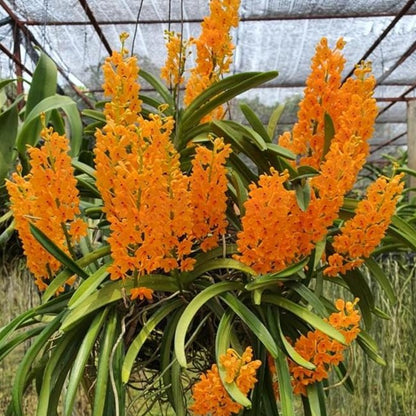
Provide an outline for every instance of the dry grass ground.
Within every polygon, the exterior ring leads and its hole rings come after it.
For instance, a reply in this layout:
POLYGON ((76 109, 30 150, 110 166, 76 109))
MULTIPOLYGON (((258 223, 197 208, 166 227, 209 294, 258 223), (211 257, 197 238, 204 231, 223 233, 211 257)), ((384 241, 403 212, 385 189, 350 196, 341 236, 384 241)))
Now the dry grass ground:
MULTIPOLYGON (((373 288, 378 304, 385 312, 391 316, 390 320, 375 319, 371 333, 380 346, 380 352, 388 364, 382 368, 362 355, 360 348, 355 348, 353 355, 352 378, 355 384, 356 392, 352 397, 343 387, 329 390, 329 402, 328 415, 333 416, 416 416, 416 339, 414 332, 416 325, 416 281, 413 257, 390 258, 384 260, 384 269, 394 285, 398 298, 397 305, 390 305, 376 287, 373 288)), ((0 301, 0 327, 18 314, 39 303, 39 297, 22 260, 3 255, 0 259, 0 292, 4 298, 0 301)), ((10 399, 14 375, 25 348, 19 348, 4 360, 0 362, 0 415, 5 414, 5 410, 10 399)), ((33 389, 26 395, 25 415, 30 416, 35 414, 36 396, 33 389)), ((86 416, 89 412, 81 399, 73 416, 86 416)), ((135 413, 135 403, 130 408, 135 413)), ((334 298, 339 294, 333 293, 334 298)))

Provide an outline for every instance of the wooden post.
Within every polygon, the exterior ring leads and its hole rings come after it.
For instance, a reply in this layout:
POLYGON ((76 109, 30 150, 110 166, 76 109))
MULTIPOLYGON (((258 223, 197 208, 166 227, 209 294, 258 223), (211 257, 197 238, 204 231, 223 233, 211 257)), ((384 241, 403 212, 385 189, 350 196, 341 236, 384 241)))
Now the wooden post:
MULTIPOLYGON (((408 167, 413 170, 416 170, 416 100, 409 100, 407 103, 407 133, 408 155, 408 167)), ((412 176, 409 176, 409 188, 416 188, 416 177, 412 176)), ((411 199, 416 197, 416 191, 412 191, 409 196, 411 199)))

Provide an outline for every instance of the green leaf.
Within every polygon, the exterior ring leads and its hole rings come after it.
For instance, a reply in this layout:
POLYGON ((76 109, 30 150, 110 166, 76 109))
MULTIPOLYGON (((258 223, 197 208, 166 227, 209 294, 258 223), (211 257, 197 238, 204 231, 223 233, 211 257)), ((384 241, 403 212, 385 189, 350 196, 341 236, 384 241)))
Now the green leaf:
POLYGON ((283 280, 287 280, 287 278, 291 278, 296 275, 299 271, 303 270, 309 259, 305 258, 299 262, 290 266, 283 270, 276 273, 264 275, 259 277, 255 278, 255 280, 249 283, 245 287, 245 289, 250 291, 271 286, 275 286, 278 282, 283 280))
POLYGON ((324 118, 324 144, 322 156, 322 160, 324 159, 330 148, 331 142, 335 134, 335 130, 333 122, 331 116, 326 112, 325 111, 324 118))
POLYGON ((144 324, 138 335, 135 338, 127 351, 122 368, 122 379, 123 383, 128 383, 132 369, 136 358, 151 332, 152 332, 161 321, 172 313, 178 308, 183 305, 183 301, 179 299, 163 303, 156 311, 144 324))
POLYGON ((139 77, 143 78, 146 82, 147 82, 159 93, 162 98, 164 103, 168 104, 170 109, 172 110, 176 107, 174 103, 173 98, 166 86, 157 78, 150 73, 140 69, 139 73, 139 77))
MULTIPOLYGON (((208 114, 213 110, 236 96, 249 89, 253 88, 274 78, 279 74, 275 71, 262 73, 256 72, 249 72, 233 75, 213 84, 198 96, 194 100, 183 113, 179 133, 179 137, 186 133, 192 126, 199 124, 201 118, 208 114)), ((179 148, 185 147, 186 143, 180 142, 179 148)))
POLYGON ((267 128, 267 133, 271 140, 273 139, 278 123, 285 107, 285 104, 279 104, 273 111, 271 116, 270 117, 267 128))
POLYGON ((366 259, 365 264, 368 268, 371 277, 373 277, 380 285, 392 305, 393 305, 397 302, 397 298, 394 291, 393 287, 390 281, 387 277, 382 269, 379 265, 374 259, 370 257, 370 258, 366 259))
POLYGON ((289 342, 286 337, 282 330, 281 325, 281 319, 280 314, 278 309, 273 310, 270 306, 267 309, 267 319, 268 325, 273 336, 276 341, 280 343, 287 355, 295 362, 300 365, 310 370, 315 370, 316 366, 302 357, 289 342))
POLYGON ((10 353, 13 349, 22 344, 31 338, 39 334, 45 327, 45 325, 41 325, 34 328, 29 329, 22 333, 17 335, 13 338, 7 342, 3 344, 0 348, 0 361, 10 353))
POLYGON ((345 339, 343 335, 328 323, 324 321, 319 317, 311 312, 307 309, 283 297, 275 295, 263 295, 263 302, 274 304, 282 308, 287 310, 297 316, 302 320, 308 323, 317 329, 323 332, 335 340, 345 345, 345 339))
MULTIPOLYGON (((50 416, 54 406, 50 406, 52 397, 51 392, 54 387, 53 378, 57 379, 60 375, 60 373, 63 369, 62 366, 62 362, 67 355, 76 347, 77 349, 81 341, 84 328, 76 328, 75 330, 59 338, 54 347, 51 349, 43 375, 42 380, 41 389, 38 396, 38 403, 36 416, 50 416)), ((59 397, 59 392, 57 392, 59 397)))
POLYGON ((319 391, 318 384, 320 383, 315 383, 310 385, 309 384, 306 388, 307 392, 307 401, 308 399, 311 415, 312 416, 326 416, 326 412, 324 406, 321 405, 321 401, 319 395, 319 391))
POLYGON ((243 322, 256 336, 265 347, 272 356, 272 357, 276 358, 278 349, 276 343, 268 330, 265 326, 256 315, 235 296, 230 293, 223 293, 220 295, 222 300, 226 302, 229 307, 233 310, 236 315, 238 315, 243 322))
POLYGON ((306 180, 303 184, 298 182, 295 186, 295 190, 297 203, 300 209, 304 212, 306 211, 309 205, 311 197, 311 188, 308 181, 306 180))
POLYGON ((230 383, 225 381, 226 375, 226 370, 220 362, 220 357, 226 353, 230 345, 230 335, 232 328, 232 314, 228 310, 222 317, 218 326, 215 344, 216 360, 221 381, 225 389, 232 399, 236 402, 247 408, 251 408, 251 401, 243 394, 234 381, 230 383))
POLYGON ((177 325, 176 334, 175 332, 174 348, 175 354, 180 365, 183 367, 187 366, 185 351, 185 338, 189 327, 193 319, 199 310, 212 298, 226 291, 241 289, 241 284, 234 282, 220 282, 212 285, 203 290, 191 301, 182 314, 177 325))
POLYGON ((287 284, 288 288, 292 289, 302 297, 308 304, 312 306, 315 311, 322 317, 326 317, 328 314, 328 312, 324 305, 316 294, 306 286, 300 282, 289 282, 285 284, 287 284))
POLYGON ((32 78, 31 86, 29 90, 26 105, 24 118, 26 119, 35 106, 47 97, 54 95, 56 93, 57 83, 57 69, 54 63, 45 53, 41 53, 32 78))
POLYGON ((84 116, 101 122, 104 123, 106 122, 106 118, 103 112, 98 110, 89 109, 85 109, 80 113, 84 116))
POLYGON ((187 274, 183 274, 183 277, 181 277, 181 281, 185 286, 192 282, 195 279, 203 274, 213 270, 224 269, 231 269, 236 270, 252 275, 256 274, 253 269, 238 261, 233 259, 227 258, 216 258, 197 264, 193 270, 187 274))
POLYGON ((107 263, 102 266, 95 272, 82 282, 80 286, 78 287, 68 303, 68 308, 73 309, 80 304, 91 295, 108 276, 109 272, 107 271, 109 264, 107 263))
POLYGON ((182 382, 181 376, 182 368, 179 364, 175 358, 172 363, 171 374, 171 386, 173 399, 174 403, 175 415, 178 416, 185 416, 188 414, 185 407, 184 401, 185 395, 183 387, 182 382))
POLYGON ((117 318, 117 312, 113 309, 109 314, 106 324, 103 330, 102 341, 98 357, 98 362, 97 373, 94 397, 94 402, 92 412, 92 416, 103 416, 104 414, 107 395, 107 389, 109 377, 111 352, 116 340, 117 318))
POLYGON ((23 409, 22 407, 24 390, 26 385, 26 381, 32 364, 41 350, 49 340, 53 333, 55 333, 60 324, 64 311, 63 311, 50 322, 45 327, 26 352, 16 372, 16 374, 12 392, 12 396, 13 404, 16 416, 23 416, 23 409))
POLYGON ((64 403, 64 415, 71 415, 77 393, 77 390, 85 371, 85 367, 96 342, 96 340, 104 323, 108 313, 108 308, 107 308, 97 314, 91 324, 84 336, 72 368, 68 381, 64 403))
MULTIPOLYGON (((64 332, 69 330, 80 321, 84 319, 89 314, 102 307, 123 299, 123 296, 127 296, 130 289, 137 287, 137 283, 132 279, 127 279, 124 281, 112 281, 107 283, 101 288, 79 302, 74 302, 70 308, 70 311, 63 322, 61 328, 64 332)), ((171 292, 177 291, 178 287, 176 281, 171 276, 157 275, 147 275, 139 277, 138 284, 141 286, 156 290, 171 292)))
POLYGON ((341 277, 347 284, 351 291, 354 296, 359 298, 358 306, 360 307, 362 317, 367 329, 371 328, 372 322, 372 312, 374 309, 374 297, 372 292, 367 283, 365 278, 359 269, 347 271, 347 273, 341 277))
POLYGON ((2 113, 0 115, 0 187, 2 187, 5 179, 8 175, 13 164, 15 157, 14 145, 16 140, 18 125, 18 110, 16 105, 13 105, 2 113))
POLYGON ((294 160, 296 159, 296 155, 291 151, 279 145, 272 143, 267 143, 267 147, 268 151, 275 154, 279 156, 281 156, 287 159, 294 160))
POLYGON ((271 137, 266 130, 262 122, 250 107, 246 104, 240 104, 240 108, 242 111, 245 117, 251 126, 262 138, 265 142, 271 142, 271 137))
POLYGON ((31 233, 42 246, 42 247, 52 255, 75 274, 85 279, 88 275, 79 265, 64 252, 47 236, 41 230, 31 223, 29 224, 31 233))
POLYGON ((388 230, 388 234, 393 236, 397 238, 413 250, 416 251, 416 229, 405 221, 396 215, 392 216, 392 222, 388 230))
POLYGON ((21 127, 16 140, 16 146, 20 155, 24 155, 26 150, 27 145, 35 146, 38 141, 41 128, 41 122, 40 117, 41 113, 46 113, 54 109, 62 108, 67 115, 71 128, 71 141, 74 145, 75 152, 79 148, 82 138, 82 126, 76 105, 72 99, 68 97, 55 94, 55 95, 45 98, 35 106, 27 116, 21 127))
POLYGON ((379 355, 377 345, 373 339, 369 335, 365 330, 361 330, 357 337, 357 341, 360 346, 370 359, 371 359, 378 364, 383 366, 387 365, 386 361, 379 355))

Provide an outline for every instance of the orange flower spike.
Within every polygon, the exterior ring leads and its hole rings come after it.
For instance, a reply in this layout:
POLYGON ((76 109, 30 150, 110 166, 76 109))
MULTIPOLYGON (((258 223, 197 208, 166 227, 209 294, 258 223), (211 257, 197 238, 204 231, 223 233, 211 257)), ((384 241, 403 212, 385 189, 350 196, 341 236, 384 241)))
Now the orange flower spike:
MULTIPOLYGON (((331 339, 325 334, 318 330, 313 331, 309 331, 306 336, 302 335, 295 341, 294 348, 302 357, 316 365, 315 370, 308 370, 289 359, 289 369, 292 375, 292 383, 295 394, 299 394, 306 395, 306 386, 322 380, 328 378, 329 372, 332 365, 338 365, 343 359, 343 351, 348 347, 338 342, 331 339)), ((355 307, 359 300, 356 298, 353 302, 349 302, 339 299, 335 302, 335 306, 338 312, 332 313, 327 320, 333 327, 341 332, 344 336, 348 345, 357 337, 360 330, 359 323, 361 318, 355 307)))
MULTIPOLYGON (((192 396, 195 402, 190 406, 190 410, 196 415, 225 416, 229 416, 234 413, 238 413, 242 409, 241 405, 233 401, 225 390, 220 378, 217 365, 214 364, 211 369, 207 371, 206 375, 202 374, 199 382, 195 383, 192 389, 192 396)), ((257 369, 261 366, 261 361, 257 360, 252 361, 252 348, 247 346, 241 357, 231 348, 227 350, 226 354, 219 356, 220 363, 226 370, 226 382, 229 383, 235 381, 238 388, 246 395, 252 390, 257 380, 255 376, 257 369)))
POLYGON ((201 250, 207 251, 218 245, 218 240, 219 236, 225 233, 227 225, 226 216, 227 198, 226 194, 227 188, 227 180, 226 176, 227 170, 225 164, 231 152, 231 146, 224 143, 222 138, 217 138, 213 140, 213 149, 211 150, 203 146, 198 146, 192 164, 193 168, 190 180, 191 203, 193 208, 193 236, 201 242, 201 250))
POLYGON ((330 49, 326 38, 322 38, 316 49, 315 55, 312 59, 311 72, 306 82, 306 87, 304 93, 304 98, 299 105, 298 120, 293 129, 292 134, 286 133, 279 138, 279 144, 291 150, 301 156, 300 164, 319 168, 321 161, 324 144, 324 116, 326 112, 331 114, 336 128, 337 126, 336 115, 341 113, 343 103, 341 87, 341 75, 345 61, 341 53, 345 42, 341 39, 337 42, 336 47, 332 50, 330 49))
POLYGON ((179 86, 184 82, 183 74, 185 69, 185 65, 187 54, 187 50, 190 42, 183 42, 182 39, 181 34, 173 32, 165 31, 167 55, 165 66, 161 70, 161 78, 165 80, 168 85, 172 88, 179 86))
POLYGON ((395 211, 396 205, 403 190, 404 184, 402 180, 403 174, 394 176, 391 180, 381 177, 368 187, 366 198, 358 203, 354 217, 344 223, 340 234, 334 237, 333 247, 336 252, 328 258, 328 266, 325 270, 324 273, 330 276, 335 276, 339 273, 344 274, 349 270, 357 267, 364 262, 363 258, 368 258, 382 239, 395 211))
MULTIPOLYGON (((201 25, 201 33, 198 39, 193 41, 196 47, 196 66, 191 70, 191 74, 185 90, 184 102, 187 106, 202 92, 209 86, 220 79, 223 74, 228 73, 232 60, 232 55, 234 47, 231 40, 230 31, 231 27, 237 27, 239 19, 238 16, 238 11, 240 4, 240 0, 210 0, 210 15, 205 17, 201 25)), ((224 109, 221 106, 212 113, 204 118, 202 122, 208 121, 214 118, 222 118, 224 115, 224 109)))
POLYGON ((138 97, 140 87, 137 81, 139 70, 136 57, 127 57, 128 52, 124 47, 124 43, 128 36, 125 32, 119 36, 122 43, 121 52, 113 51, 112 55, 106 59, 103 66, 104 80, 103 88, 105 96, 111 97, 111 101, 105 105, 104 112, 106 118, 116 121, 117 123, 127 125, 136 122, 139 113, 141 109, 141 102, 138 97))
POLYGON ((48 236, 60 249, 69 254, 69 250, 67 236, 72 237, 70 243, 74 243, 87 234, 87 226, 78 216, 80 212, 79 207, 79 196, 70 157, 68 153, 69 149, 68 139, 55 132, 50 128, 44 128, 40 134, 45 143, 39 148, 30 147, 28 153, 30 158, 31 172, 23 178, 19 173, 12 174, 12 180, 6 182, 16 223, 16 228, 22 241, 28 267, 35 276, 35 282, 40 290, 45 290, 48 285, 44 282, 61 267, 60 263, 40 245, 30 232, 30 224, 33 224, 48 236))

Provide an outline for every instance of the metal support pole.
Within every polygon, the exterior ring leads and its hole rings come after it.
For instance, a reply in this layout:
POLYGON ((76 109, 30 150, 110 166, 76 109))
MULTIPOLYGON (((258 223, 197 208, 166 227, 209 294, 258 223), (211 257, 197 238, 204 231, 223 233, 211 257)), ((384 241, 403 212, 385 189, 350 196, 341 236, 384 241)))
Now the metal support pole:
MULTIPOLYGON (((416 100, 409 100, 407 104, 407 131, 408 153, 408 167, 411 169, 416 170, 416 100)), ((409 175, 409 186, 412 188, 416 188, 416 177, 409 175)), ((410 193, 410 198, 416 197, 416 192, 414 191, 410 193)))

